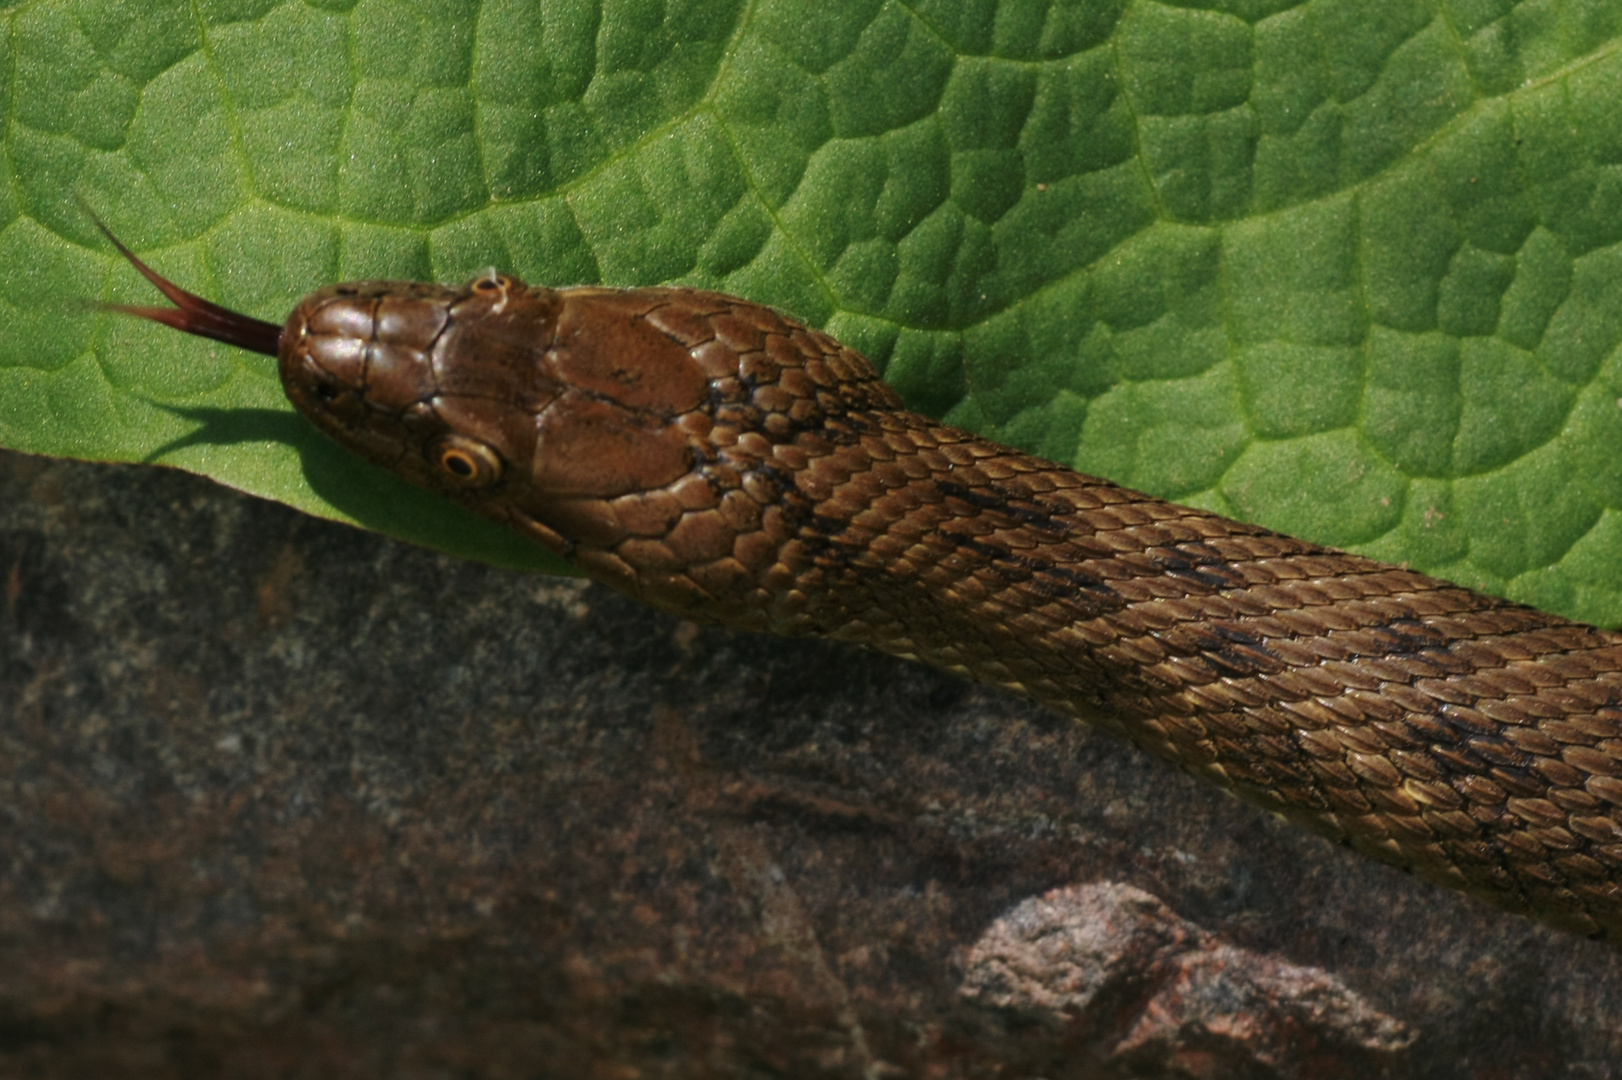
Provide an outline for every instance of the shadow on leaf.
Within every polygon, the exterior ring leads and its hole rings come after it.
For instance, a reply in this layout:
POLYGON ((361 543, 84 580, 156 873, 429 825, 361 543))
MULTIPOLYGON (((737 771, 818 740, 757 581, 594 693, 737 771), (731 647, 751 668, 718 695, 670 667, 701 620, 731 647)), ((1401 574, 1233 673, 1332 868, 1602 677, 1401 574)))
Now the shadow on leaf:
POLYGON ((320 499, 364 528, 436 550, 510 569, 569 574, 568 566, 522 536, 431 493, 413 487, 386 470, 362 460, 320 434, 295 412, 269 409, 229 409, 186 407, 152 402, 155 406, 198 425, 191 431, 156 448, 143 461, 159 464, 165 456, 185 448, 230 446, 246 443, 281 443, 298 453, 305 481, 320 499))

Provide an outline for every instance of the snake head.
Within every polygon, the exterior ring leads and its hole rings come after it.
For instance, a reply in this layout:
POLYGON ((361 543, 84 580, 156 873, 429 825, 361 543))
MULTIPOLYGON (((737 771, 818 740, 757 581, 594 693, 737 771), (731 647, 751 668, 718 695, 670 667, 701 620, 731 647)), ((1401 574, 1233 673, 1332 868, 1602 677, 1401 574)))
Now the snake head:
POLYGON ((564 556, 613 542, 620 524, 606 507, 616 499, 668 484, 691 470, 695 457, 690 418, 707 400, 709 382, 685 350, 627 308, 622 290, 539 288, 491 271, 459 287, 399 282, 360 282, 328 286, 305 298, 289 318, 280 338, 280 372, 286 392, 300 412, 339 443, 420 486, 445 494, 488 516, 518 526, 564 556))
POLYGON ((489 274, 459 287, 399 281, 363 281, 326 286, 304 298, 288 318, 280 340, 279 368, 284 390, 297 409, 319 429, 349 449, 417 484, 477 507, 520 486, 534 444, 533 417, 558 391, 532 375, 519 327, 547 327, 554 320, 555 296, 548 290, 533 290, 510 278, 489 274))
POLYGON ((739 622, 761 615, 741 601, 803 519, 856 464, 842 463, 877 413, 894 412, 901 404, 865 360, 828 337, 749 301, 694 289, 543 288, 491 271, 460 286, 368 280, 327 286, 304 298, 281 327, 221 308, 156 275, 103 228, 109 239, 175 307, 103 306, 277 357, 284 390, 295 407, 321 431, 373 463, 522 531, 599 578, 648 602, 698 618, 739 622), (806 468, 827 456, 829 469, 806 468))

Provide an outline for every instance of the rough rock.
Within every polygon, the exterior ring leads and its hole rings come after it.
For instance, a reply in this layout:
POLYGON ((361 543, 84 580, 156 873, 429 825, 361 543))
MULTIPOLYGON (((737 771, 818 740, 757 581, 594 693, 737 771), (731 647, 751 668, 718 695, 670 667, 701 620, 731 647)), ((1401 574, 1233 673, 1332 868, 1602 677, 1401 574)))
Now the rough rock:
POLYGON ((1369 1075, 1416 1038, 1401 1023, 1375 1009, 1331 974, 1230 945, 1179 917, 1154 896, 1134 886, 1105 882, 1061 888, 1025 901, 994 922, 968 952, 960 995, 974 1003, 1028 1015, 1065 1031, 1066 1039, 1100 1054, 1100 1064, 1133 1075, 1213 1077, 1240 1076, 1295 1078, 1369 1075))
MULTIPOLYGON (((0 1077, 1094 1077, 1140 1067, 1110 1056, 1132 1028, 1089 1033, 960 995, 968 952, 1001 915, 1055 889, 1108 881, 1142 889, 1233 950, 1326 974, 1415 1037, 1370 1072, 1390 1077, 1599 1080, 1622 1062, 1622 962, 1617 951, 1490 910, 1307 836, 1060 716, 909 664, 827 643, 749 638, 660 616, 593 585, 497 572, 324 523, 172 471, 0 458, 0 1077)), ((1192 1071, 1196 1063, 1164 1056, 1141 1067, 1192 1071)))

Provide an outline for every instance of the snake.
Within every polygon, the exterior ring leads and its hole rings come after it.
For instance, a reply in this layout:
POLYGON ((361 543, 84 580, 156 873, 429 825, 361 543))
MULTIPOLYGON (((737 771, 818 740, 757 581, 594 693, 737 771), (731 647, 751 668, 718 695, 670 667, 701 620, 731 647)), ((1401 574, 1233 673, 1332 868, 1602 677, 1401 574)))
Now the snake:
POLYGON ((188 292, 152 271, 97 220, 104 234, 173 306, 99 305, 276 358, 285 395, 315 427, 364 459, 516 530, 611 588, 686 619, 749 631, 847 640, 1007 689, 1112 733, 1287 820, 1417 876, 1582 936, 1622 943, 1622 636, 1396 566, 1157 498, 1022 452, 908 410, 867 359, 823 332, 756 302, 693 288, 542 287, 490 270, 459 286, 383 280, 328 285, 303 298, 281 326, 240 314, 188 292))

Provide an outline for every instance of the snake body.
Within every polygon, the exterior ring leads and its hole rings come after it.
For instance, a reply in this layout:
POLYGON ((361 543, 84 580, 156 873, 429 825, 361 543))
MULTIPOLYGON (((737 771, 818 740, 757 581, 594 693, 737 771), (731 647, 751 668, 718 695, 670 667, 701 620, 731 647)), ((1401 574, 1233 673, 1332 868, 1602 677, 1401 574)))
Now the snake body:
POLYGON ((1578 933, 1622 941, 1622 636, 1372 560, 1131 491, 908 412, 867 360, 827 335, 744 299, 689 289, 541 288, 491 273, 459 287, 385 281, 328 286, 304 299, 281 328, 218 309, 145 271, 179 308, 126 310, 277 355, 287 396, 320 429, 364 457, 521 531, 599 580, 668 612, 747 630, 846 639, 1004 687, 1109 730, 1284 817, 1421 876, 1578 933))

